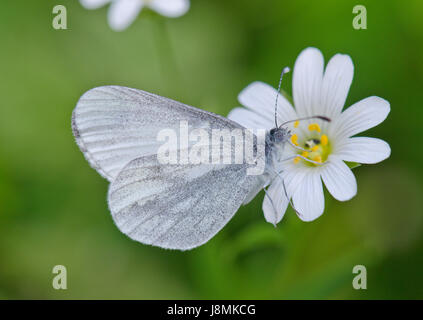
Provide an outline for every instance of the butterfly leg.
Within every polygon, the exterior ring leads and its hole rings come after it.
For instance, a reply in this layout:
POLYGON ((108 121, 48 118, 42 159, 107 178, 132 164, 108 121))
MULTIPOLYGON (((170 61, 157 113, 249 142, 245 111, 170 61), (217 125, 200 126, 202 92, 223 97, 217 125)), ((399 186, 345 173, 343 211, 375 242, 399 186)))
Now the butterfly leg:
MULTIPOLYGON (((287 190, 283 177, 280 175, 283 171, 278 172, 272 168, 272 169, 276 175, 275 176, 271 181, 269 184, 277 177, 279 177, 281 180, 283 186, 284 192, 284 193, 290 204, 293 209, 300 218, 302 215, 295 207, 291 199, 288 195, 287 190)), ((267 190, 264 189, 267 195, 267 190)), ((271 200, 272 204, 273 206, 273 202, 271 200)), ((273 207, 275 208, 274 205, 273 207)), ((269 198, 270 200, 270 197, 269 198)), ((275 210, 276 212, 276 209, 275 210)))
MULTIPOLYGON (((268 192, 269 191, 265 188, 263 188, 264 192, 265 192, 265 196, 267 196, 271 204, 275 214, 276 217, 277 215, 277 210, 272 198, 268 192)), ((274 223, 275 228, 276 227, 276 223, 274 223)))
POLYGON ((287 142, 294 148, 298 150, 309 152, 310 150, 305 149, 296 145, 289 140, 287 142))

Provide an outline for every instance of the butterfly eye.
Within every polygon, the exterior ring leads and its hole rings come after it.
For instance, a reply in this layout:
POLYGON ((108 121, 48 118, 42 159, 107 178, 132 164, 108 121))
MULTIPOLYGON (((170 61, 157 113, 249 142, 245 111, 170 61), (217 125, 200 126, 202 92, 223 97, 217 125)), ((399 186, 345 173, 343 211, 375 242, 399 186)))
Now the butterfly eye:
POLYGON ((313 143, 316 145, 320 144, 320 140, 318 139, 313 139, 313 143))

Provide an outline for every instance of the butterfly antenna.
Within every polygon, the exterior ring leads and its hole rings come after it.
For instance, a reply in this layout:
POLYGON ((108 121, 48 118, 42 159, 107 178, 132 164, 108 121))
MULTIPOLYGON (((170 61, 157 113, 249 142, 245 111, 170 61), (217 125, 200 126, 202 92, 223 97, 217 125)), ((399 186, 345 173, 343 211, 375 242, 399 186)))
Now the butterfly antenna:
POLYGON ((320 115, 317 115, 313 116, 306 117, 290 120, 289 120, 281 124, 280 127, 282 127, 286 125, 287 124, 294 122, 307 120, 314 119, 319 119, 327 122, 331 122, 331 119, 328 117, 320 115))
POLYGON ((289 72, 290 71, 289 67, 285 67, 282 71, 280 76, 277 93, 275 103, 275 127, 278 128, 277 120, 277 116, 278 98, 280 93, 283 76, 284 74, 289 72))

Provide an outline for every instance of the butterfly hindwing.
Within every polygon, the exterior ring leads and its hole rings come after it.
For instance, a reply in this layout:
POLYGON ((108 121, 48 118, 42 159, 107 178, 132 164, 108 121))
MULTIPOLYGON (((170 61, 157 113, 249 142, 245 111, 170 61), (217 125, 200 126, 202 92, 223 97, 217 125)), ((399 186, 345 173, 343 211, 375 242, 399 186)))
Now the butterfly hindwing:
POLYGON ((116 179, 111 184, 109 189, 108 200, 113 219, 120 230, 136 241, 165 248, 184 250, 199 246, 207 241, 217 233, 232 217, 250 192, 259 182, 257 176, 250 176, 246 174, 247 166, 242 164, 222 165, 163 165, 158 162, 155 156, 146 156, 132 161, 121 171, 116 179))

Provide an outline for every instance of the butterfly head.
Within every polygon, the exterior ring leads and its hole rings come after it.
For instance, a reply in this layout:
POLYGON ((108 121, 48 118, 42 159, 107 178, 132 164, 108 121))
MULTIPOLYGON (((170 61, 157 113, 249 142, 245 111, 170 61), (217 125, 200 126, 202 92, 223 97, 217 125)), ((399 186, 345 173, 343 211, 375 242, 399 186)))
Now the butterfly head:
POLYGON ((282 144, 289 140, 291 136, 291 133, 289 129, 282 127, 277 127, 270 130, 269 134, 270 142, 271 140, 274 144, 278 144, 280 143, 282 144))

